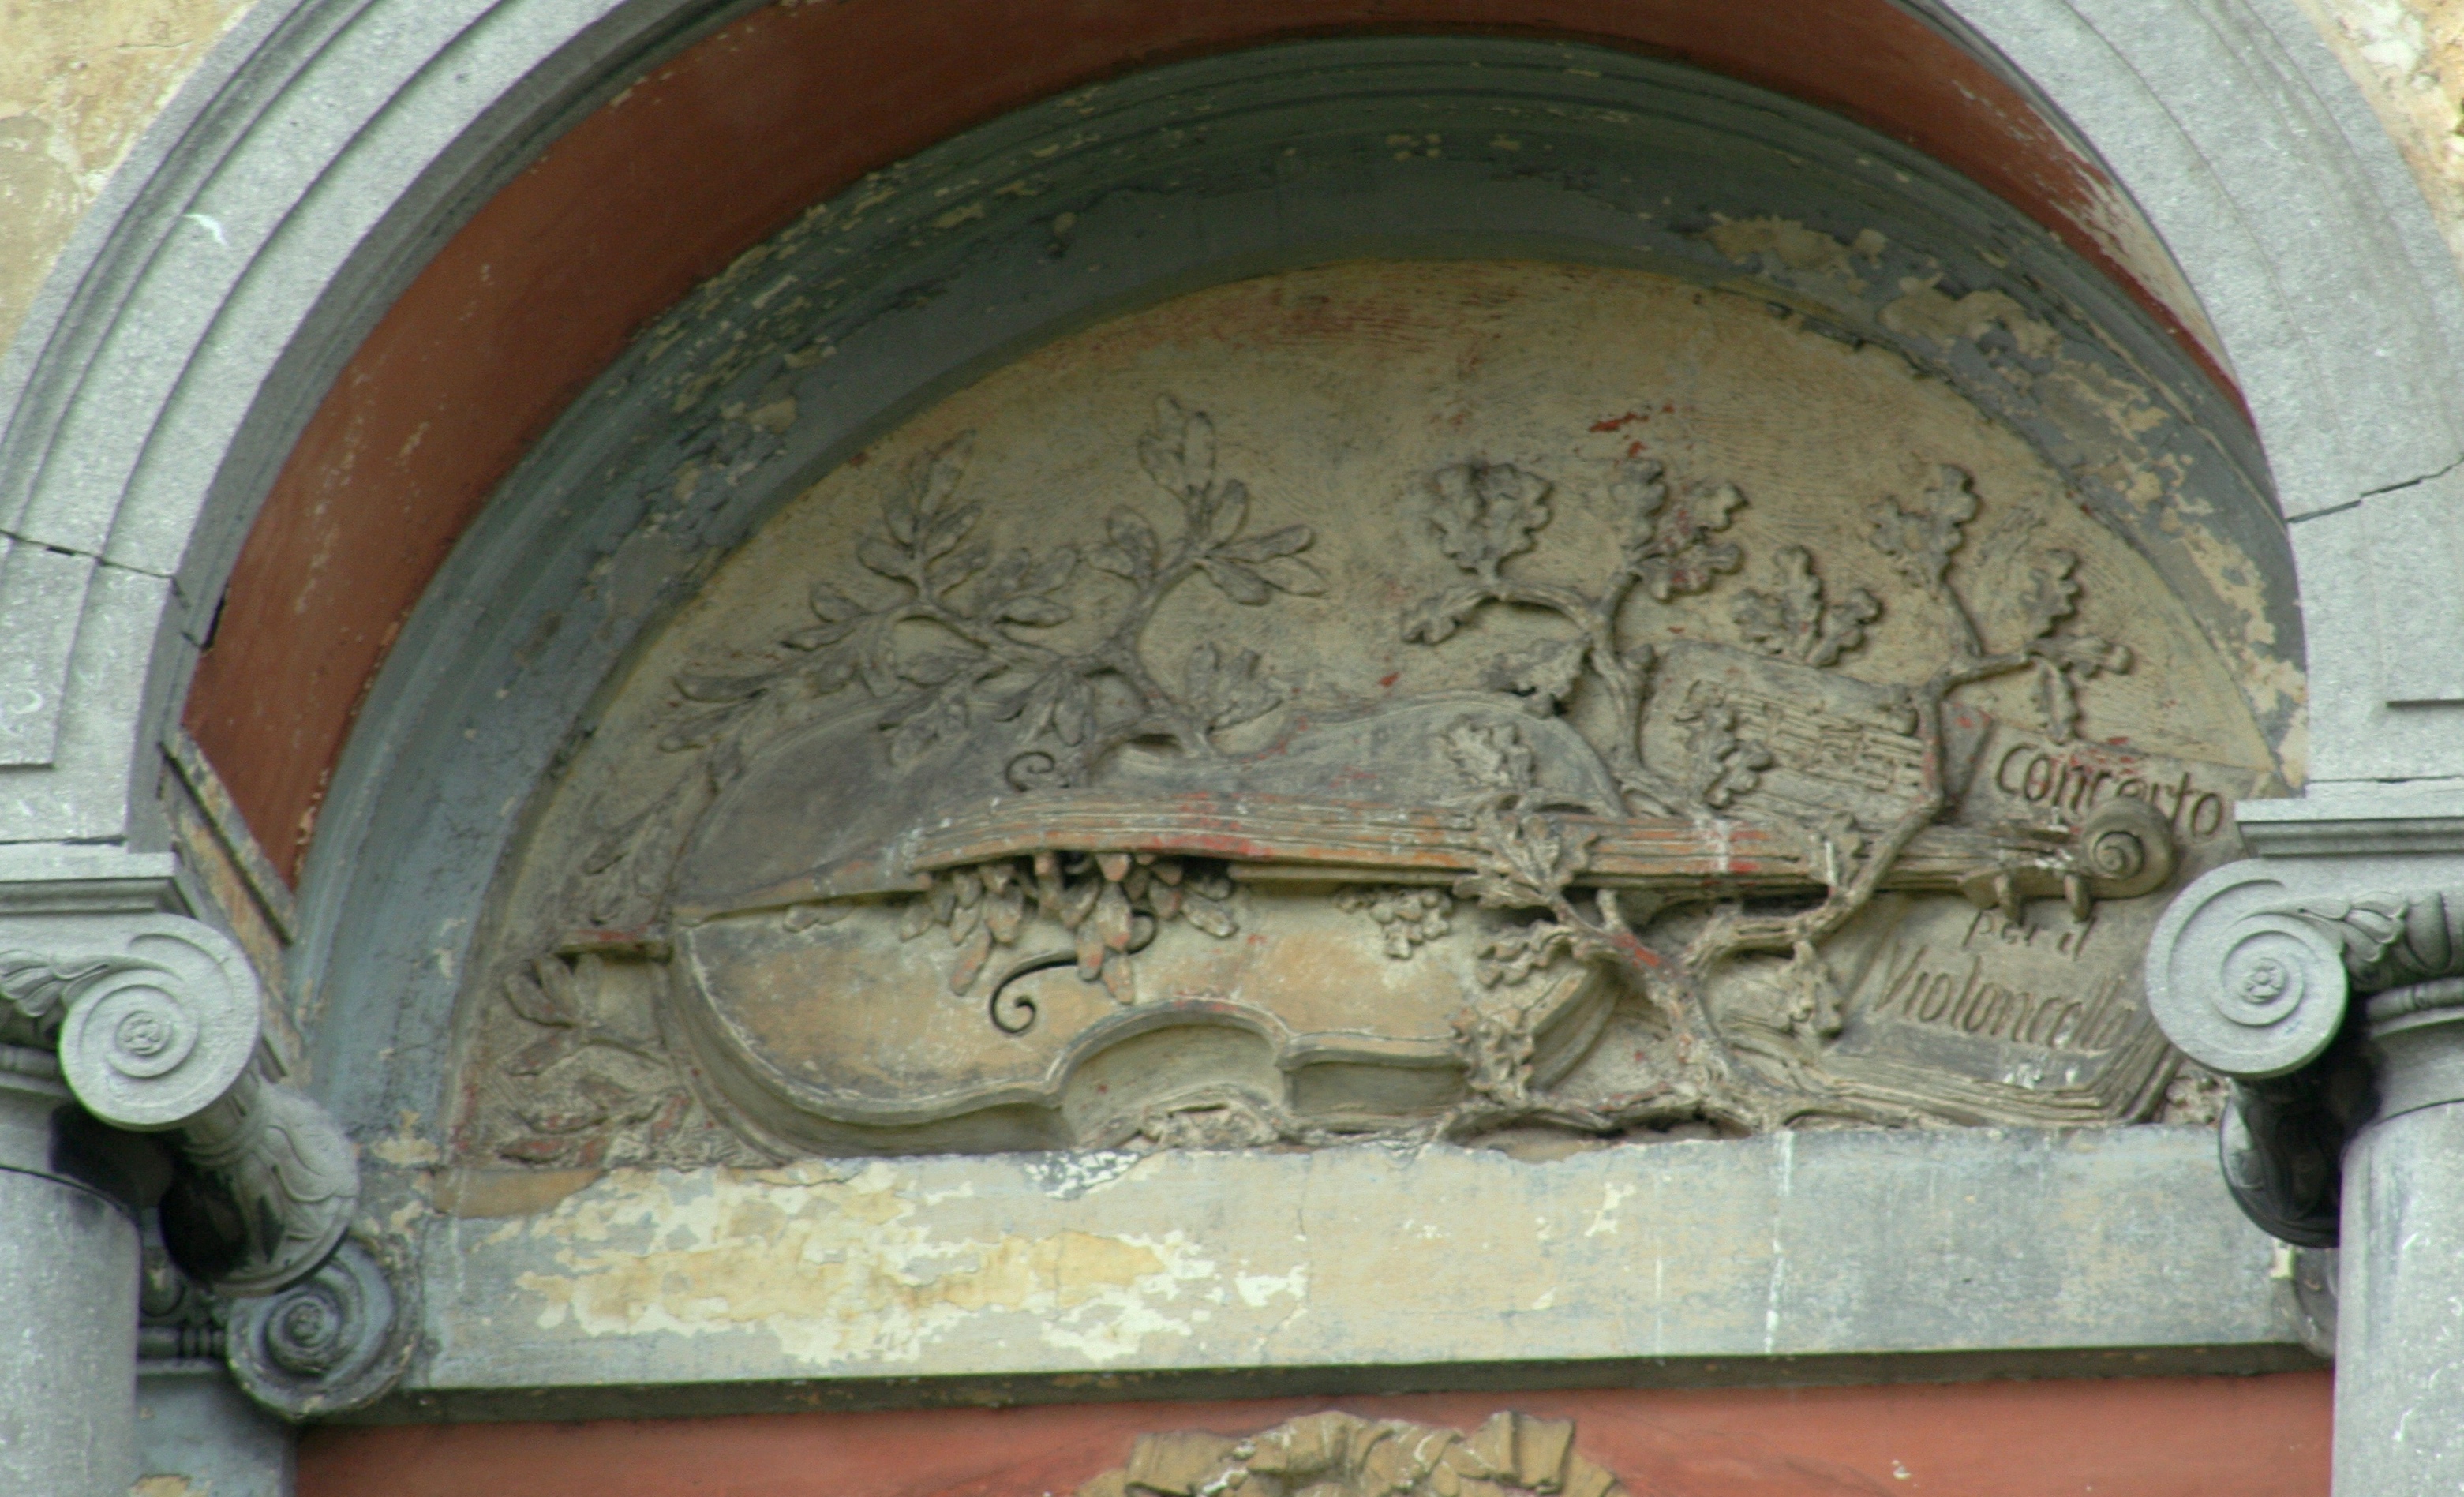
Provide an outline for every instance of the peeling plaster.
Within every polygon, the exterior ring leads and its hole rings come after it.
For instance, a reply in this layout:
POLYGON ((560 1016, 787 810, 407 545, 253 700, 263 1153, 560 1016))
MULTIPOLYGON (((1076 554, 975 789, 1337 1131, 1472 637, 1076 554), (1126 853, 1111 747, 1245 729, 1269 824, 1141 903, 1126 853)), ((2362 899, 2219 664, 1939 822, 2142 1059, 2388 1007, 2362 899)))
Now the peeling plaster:
POLYGON ((1901 297, 1881 308, 1879 318, 1884 327, 1906 336, 1926 338, 1944 346, 1983 336, 1997 326, 2010 335, 2024 356, 2039 360, 2052 358, 2059 348, 2059 335, 2052 327, 2030 315, 2013 297, 1998 291, 1972 291, 1955 299, 1938 289, 1935 278, 1908 277, 1900 282, 1901 297))
POLYGON ((824 1167, 691 1175, 623 1171, 540 1216, 498 1229, 491 1243, 517 1237, 553 1245, 551 1268, 523 1273, 516 1281, 539 1330, 571 1326, 587 1335, 767 1333, 784 1356, 810 1367, 914 1362, 935 1343, 989 1317, 1024 1316, 1016 1331, 1096 1365, 1138 1354, 1149 1337, 1189 1337, 1231 1293, 1254 1309, 1282 1297, 1306 1302, 1309 1272, 1224 1276, 1211 1251, 1181 1230, 1118 1235, 1064 1229, 1043 1235, 943 1236, 915 1178, 890 1163, 873 1163, 846 1178, 824 1167))
POLYGON ((2380 118, 2417 181, 2453 253, 2464 261, 2464 0, 2295 0, 2380 118))
MULTIPOLYGON (((215 40, 246 8, 246 0, 77 0, 73 3, 0 0, 0 345, 5 345, 25 317, 36 289, 105 181, 215 40)), ((215 243, 225 242, 221 226, 201 214, 188 214, 215 243)))

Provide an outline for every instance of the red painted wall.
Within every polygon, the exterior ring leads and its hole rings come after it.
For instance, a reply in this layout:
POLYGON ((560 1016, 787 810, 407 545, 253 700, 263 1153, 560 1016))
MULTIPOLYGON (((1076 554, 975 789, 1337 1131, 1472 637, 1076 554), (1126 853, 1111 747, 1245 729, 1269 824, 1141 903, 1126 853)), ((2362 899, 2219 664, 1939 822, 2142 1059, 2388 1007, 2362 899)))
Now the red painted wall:
POLYGON ((1122 1464, 1137 1432, 1195 1428, 1240 1436, 1323 1407, 1470 1429, 1501 1407, 1575 1420, 1578 1450, 1623 1478, 1633 1497, 2324 1497, 2328 1490, 2329 1381, 2324 1372, 2245 1377, 2097 1379, 1779 1390, 1628 1391, 1195 1403, 1141 1403, 576 1423, 397 1426, 310 1430, 302 1440, 299 1497, 1065 1497, 1090 1477, 1122 1464))
POLYGON ((527 446, 650 319, 812 202, 967 126, 1092 78, 1166 59, 1302 35, 1361 31, 1498 32, 1593 40, 1677 57, 1839 111, 1933 155, 2030 213, 2130 287, 2094 231, 2108 188, 2010 88, 1887 0, 843 0, 762 11, 697 44, 558 141, 448 243, 369 336, 307 427, 247 539, 184 717, 275 865, 296 877, 326 783, 373 673, 451 544, 527 446))

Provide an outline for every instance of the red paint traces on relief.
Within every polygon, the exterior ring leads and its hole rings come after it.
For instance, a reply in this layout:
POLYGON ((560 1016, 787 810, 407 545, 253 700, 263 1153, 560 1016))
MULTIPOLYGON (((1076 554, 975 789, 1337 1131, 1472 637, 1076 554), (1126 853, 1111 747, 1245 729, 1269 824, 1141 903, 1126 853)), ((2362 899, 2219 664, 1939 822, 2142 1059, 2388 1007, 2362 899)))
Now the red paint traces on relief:
POLYGON ((1399 679, 1399 671, 1388 673, 1379 679, 1378 684, 1382 689, 1392 689, 1399 679))
POLYGON ((1649 420, 1648 414, 1630 410, 1622 415, 1594 423, 1590 429, 1596 433, 1614 433, 1630 424, 1649 420))

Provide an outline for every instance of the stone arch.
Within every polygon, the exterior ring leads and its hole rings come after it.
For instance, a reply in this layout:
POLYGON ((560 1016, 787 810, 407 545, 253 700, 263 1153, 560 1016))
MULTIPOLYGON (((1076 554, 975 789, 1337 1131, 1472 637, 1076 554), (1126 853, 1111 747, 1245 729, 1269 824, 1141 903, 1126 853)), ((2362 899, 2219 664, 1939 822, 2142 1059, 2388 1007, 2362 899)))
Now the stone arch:
MULTIPOLYGON (((9 722, 10 841, 160 841, 135 785, 141 759, 174 713, 242 533, 316 399, 388 300, 453 226, 515 169, 527 143, 552 138, 650 60, 742 12, 740 6, 521 4, 459 8, 303 3, 260 5, 223 45, 121 173, 56 272, 0 376, 12 408, 0 455, 12 552, 0 584, 0 615, 11 620, 6 679, 24 706, 9 722)), ((2289 6, 2249 3, 2215 11, 2072 0, 1969 0, 1922 9, 2040 95, 2145 211, 2213 323, 2261 434, 2286 517, 2349 514, 2360 498, 2441 473, 2464 442, 2456 398, 2438 378, 2464 328, 2464 302, 2418 196, 2350 87, 2289 6)), ((2440 689, 2383 691, 2362 598, 2312 639, 2318 780, 2428 773, 2444 712, 2387 713, 2387 696, 2440 700, 2440 689)), ((2355 584, 2337 562, 2357 518, 2300 531, 2310 598, 2343 595, 2355 584)))

